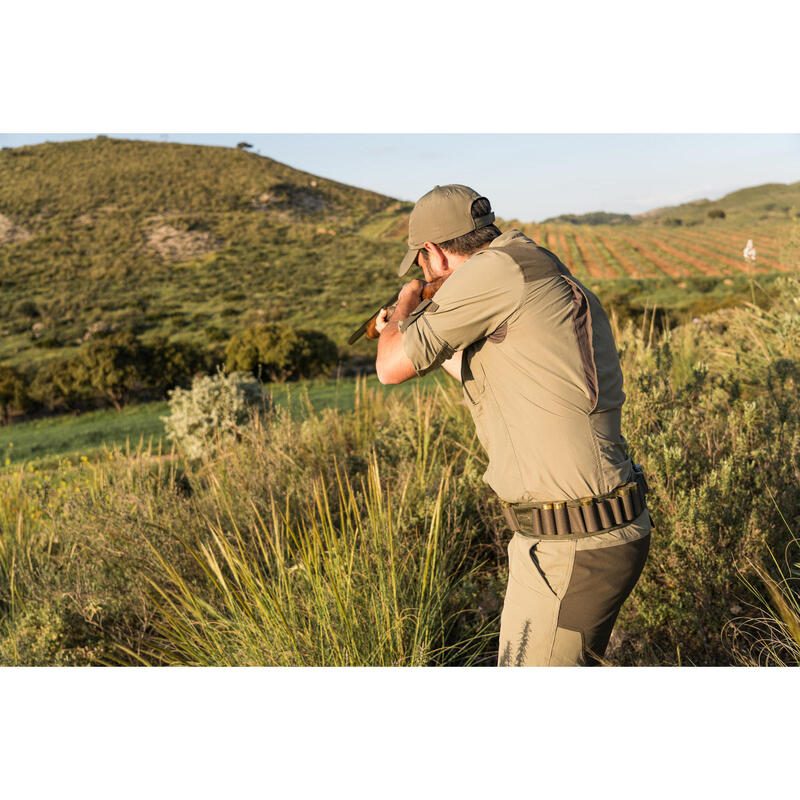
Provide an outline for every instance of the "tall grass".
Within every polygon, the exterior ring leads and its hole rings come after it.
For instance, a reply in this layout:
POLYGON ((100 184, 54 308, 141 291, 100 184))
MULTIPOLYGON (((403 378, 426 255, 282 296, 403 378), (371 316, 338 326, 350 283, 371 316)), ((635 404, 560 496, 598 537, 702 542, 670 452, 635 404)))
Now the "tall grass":
POLYGON ((255 523, 246 531, 238 527, 219 483, 214 486, 232 529, 232 536, 220 520, 205 519, 210 537, 190 550, 212 592, 198 589, 156 551, 169 583, 152 583, 161 613, 156 628, 163 645, 156 654, 163 662, 213 666, 228 665, 413 666, 471 662, 476 654, 475 642, 450 640, 458 610, 449 603, 456 587, 475 570, 464 567, 465 548, 452 531, 442 527, 442 505, 449 489, 450 475, 444 475, 420 532, 410 537, 401 535, 408 486, 400 486, 396 508, 391 501, 398 493, 382 487, 377 461, 373 458, 367 475, 357 488, 337 469, 337 504, 332 507, 325 489, 317 482, 311 487, 305 512, 296 518, 270 498, 270 514, 265 520, 254 505, 255 523))
POLYGON ((459 435, 468 414, 451 388, 435 387, 389 398, 361 381, 352 413, 329 409, 300 421, 285 409, 268 425, 255 418, 236 444, 220 444, 215 456, 184 463, 177 453, 111 450, 103 461, 83 464, 84 485, 42 522, 42 530, 55 532, 70 558, 50 557, 40 550, 25 573, 26 597, 0 630, 0 658, 9 663, 93 663, 375 665, 469 664, 489 658, 492 615, 476 603, 494 568, 492 533, 481 531, 472 504, 463 502, 467 485, 475 484, 481 465, 473 435, 459 435))
MULTIPOLYGON (((351 409, 279 409, 272 419, 242 428, 239 438, 195 461, 147 447, 109 449, 102 458, 39 472, 20 465, 0 474, 0 662, 12 664, 493 664, 505 583, 507 533, 498 505, 481 479, 487 463, 456 382, 418 386, 408 393, 375 391, 359 380, 351 409)), ((763 612, 747 612, 766 636, 790 642, 793 572, 764 571, 764 554, 782 552, 800 523, 800 393, 797 386, 800 331, 796 323, 800 281, 785 280, 769 315, 755 308, 719 311, 663 334, 653 321, 616 327, 627 395, 622 424, 632 457, 646 467, 654 527, 650 556, 638 585, 622 610, 607 659, 612 664, 740 664, 742 637, 734 641, 722 631, 749 601, 763 612), (754 602, 741 575, 762 593, 754 602)), ((791 663, 791 649, 776 646, 760 663, 791 663)))
POLYGON ((749 561, 741 573, 741 580, 751 593, 751 602, 747 604, 749 613, 730 620, 723 630, 728 639, 730 648, 736 662, 748 666, 800 666, 800 541, 792 530, 785 518, 781 516, 790 537, 780 560, 771 548, 766 548, 766 560, 749 561))

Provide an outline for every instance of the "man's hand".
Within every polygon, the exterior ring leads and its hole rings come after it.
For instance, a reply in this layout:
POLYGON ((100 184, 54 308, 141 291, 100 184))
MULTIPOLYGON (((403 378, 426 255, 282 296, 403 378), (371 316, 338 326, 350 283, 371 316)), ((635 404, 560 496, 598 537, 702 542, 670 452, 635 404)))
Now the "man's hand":
POLYGON ((398 300, 397 307, 408 306, 408 310, 405 315, 406 316, 421 302, 421 298, 424 287, 424 282, 418 279, 415 279, 404 285, 398 296, 398 300))
POLYGON ((410 282, 401 289, 394 311, 390 317, 386 309, 381 311, 376 320, 376 329, 379 333, 376 371, 382 384, 394 384, 402 382, 417 375, 412 363, 403 350, 402 335, 398 328, 398 323, 408 317, 420 302, 424 283, 418 279, 410 282))
POLYGON ((421 296, 424 286, 422 281, 416 279, 403 286, 398 296, 398 300, 394 307, 381 309, 376 318, 375 327, 378 334, 382 333, 388 322, 392 320, 398 322, 407 317, 410 312, 421 302, 421 296), (409 310, 400 318, 394 320, 394 314, 398 307, 402 306, 404 308, 408 306, 409 310))
POLYGON ((379 335, 387 325, 390 317, 390 313, 393 313, 394 307, 390 308, 384 308, 379 311, 375 321, 375 329, 379 335))

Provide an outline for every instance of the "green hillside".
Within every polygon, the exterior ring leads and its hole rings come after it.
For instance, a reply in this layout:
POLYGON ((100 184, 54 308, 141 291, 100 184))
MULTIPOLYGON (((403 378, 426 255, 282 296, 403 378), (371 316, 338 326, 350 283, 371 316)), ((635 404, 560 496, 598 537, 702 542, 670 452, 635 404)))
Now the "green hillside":
MULTIPOLYGON (((323 331, 347 353, 367 355, 375 346, 362 340, 353 349, 344 346, 349 333, 399 286, 394 267, 404 253, 410 204, 306 173, 243 149, 101 138, 0 150, 0 361, 32 374, 46 362, 65 359, 98 333, 130 329, 145 343, 160 338, 199 345, 215 358, 235 331, 259 321, 278 321, 323 331)), ((793 268, 795 244, 789 233, 789 209, 800 204, 800 183, 746 188, 712 204, 706 201, 654 211, 629 224, 621 214, 563 215, 557 223, 498 222, 502 227, 517 226, 555 252, 605 297, 620 297, 619 277, 636 281, 625 293, 640 299, 616 310, 623 316, 656 301, 660 306, 679 280, 684 310, 719 281, 721 295, 741 294, 733 278, 793 268), (743 270, 742 247, 755 229, 758 262, 743 270), (725 219, 707 217, 711 207, 725 210, 725 219)))
POLYGON ((658 223, 671 219, 681 219, 683 224, 714 223, 714 216, 709 217, 709 212, 720 211, 724 212, 726 221, 750 224, 756 222, 765 223, 775 223, 786 222, 800 214, 800 182, 790 184, 770 183, 738 190, 714 201, 702 199, 679 205, 655 209, 635 216, 635 220, 658 223))
POLYGON ((122 140, 100 137, 96 139, 0 150, 0 360, 25 367, 55 355, 65 356, 96 330, 129 328, 142 336, 201 341, 211 347, 225 342, 233 331, 252 321, 279 319, 325 330, 340 343, 365 314, 396 286, 392 265, 402 258, 403 244, 359 235, 364 223, 398 205, 394 199, 308 174, 253 153, 226 148, 122 140))

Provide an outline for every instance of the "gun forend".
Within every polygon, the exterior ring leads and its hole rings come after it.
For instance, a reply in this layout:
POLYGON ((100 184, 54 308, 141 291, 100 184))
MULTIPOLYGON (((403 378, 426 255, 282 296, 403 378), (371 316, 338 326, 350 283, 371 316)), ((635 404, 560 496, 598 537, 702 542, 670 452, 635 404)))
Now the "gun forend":
MULTIPOLYGON (((389 308, 395 305, 399 295, 399 291, 393 295, 388 303, 384 304, 349 337, 348 344, 352 345, 363 335, 370 339, 376 339, 380 336, 376 328, 377 315, 385 308, 389 308)), ((431 299, 446 279, 443 277, 432 282, 423 284, 422 299, 431 299)))

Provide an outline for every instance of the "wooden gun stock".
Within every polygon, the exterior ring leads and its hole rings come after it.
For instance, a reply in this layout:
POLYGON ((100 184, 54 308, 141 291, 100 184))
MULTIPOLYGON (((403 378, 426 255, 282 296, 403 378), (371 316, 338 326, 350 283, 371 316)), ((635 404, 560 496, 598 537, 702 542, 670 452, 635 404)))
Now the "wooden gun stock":
MULTIPOLYGON (((378 311, 358 328, 348 339, 348 344, 352 345, 356 341, 363 335, 370 339, 377 339, 379 334, 376 328, 377 317, 384 308, 390 308, 395 305, 399 294, 399 290, 386 304, 381 306, 378 311)), ((422 295, 423 300, 432 298, 445 281, 444 276, 430 283, 425 283, 423 288, 422 295)))

